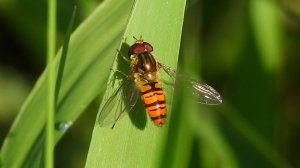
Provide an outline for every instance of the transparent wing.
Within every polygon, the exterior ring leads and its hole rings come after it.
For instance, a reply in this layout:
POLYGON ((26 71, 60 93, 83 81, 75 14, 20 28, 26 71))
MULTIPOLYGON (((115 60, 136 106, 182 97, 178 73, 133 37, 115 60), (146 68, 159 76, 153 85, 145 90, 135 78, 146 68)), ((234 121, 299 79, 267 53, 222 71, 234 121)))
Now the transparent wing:
POLYGON ((131 77, 130 79, 129 77, 124 80, 121 83, 118 87, 112 94, 106 102, 98 112, 97 121, 101 127, 110 126, 113 128, 116 123, 126 112, 130 112, 135 105, 136 104, 139 93, 135 86, 134 82, 131 77))
POLYGON ((175 70, 170 67, 163 64, 159 63, 159 67, 162 68, 175 82, 176 74, 177 74, 177 79, 178 78, 187 85, 187 86, 191 91, 191 93, 196 102, 204 104, 213 105, 217 105, 222 103, 222 99, 220 95, 215 89, 208 85, 200 82, 194 79, 188 78, 190 77, 185 77, 184 75, 178 74, 176 72, 176 70, 175 70))
POLYGON ((206 84, 200 84, 198 81, 191 79, 190 82, 191 85, 190 85, 192 92, 192 94, 195 100, 199 103, 201 103, 211 105, 217 105, 222 103, 222 99, 220 95, 215 89, 210 86, 206 84))

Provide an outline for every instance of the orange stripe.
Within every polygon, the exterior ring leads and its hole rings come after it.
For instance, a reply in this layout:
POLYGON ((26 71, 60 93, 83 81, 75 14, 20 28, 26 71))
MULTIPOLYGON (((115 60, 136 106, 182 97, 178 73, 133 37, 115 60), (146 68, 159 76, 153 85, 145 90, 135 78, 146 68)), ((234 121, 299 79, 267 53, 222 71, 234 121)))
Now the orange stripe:
POLYGON ((143 98, 151 98, 153 96, 153 92, 148 92, 150 93, 143 94, 142 97, 143 98))
POLYGON ((157 106, 155 106, 147 107, 146 110, 149 111, 159 109, 165 109, 166 108, 166 104, 159 104, 158 108, 157 106))
POLYGON ((140 85, 140 90, 141 92, 145 92, 151 89, 152 89, 152 87, 148 85, 142 85, 141 87, 140 85))
POLYGON ((145 104, 149 104, 159 101, 165 101, 165 96, 163 94, 161 95, 154 94, 158 92, 150 92, 148 93, 147 93, 141 96, 143 101, 144 101, 145 104))
POLYGON ((155 84, 155 88, 162 88, 159 82, 155 84))
POLYGON ((160 115, 161 111, 162 110, 158 109, 154 111, 147 111, 149 116, 151 117, 155 117, 160 115))
POLYGON ((160 84, 161 83, 155 83, 155 85, 153 86, 147 84, 145 85, 140 85, 140 92, 142 93, 141 97, 142 99, 147 112, 153 122, 156 126, 161 127, 166 121, 166 115, 167 111, 166 108, 166 104, 164 103, 165 99, 164 92, 161 90, 162 88, 160 84), (145 93, 143 95, 143 92, 147 92, 145 93), (158 89, 160 90, 155 90, 158 89))
POLYGON ((153 121, 156 126, 160 127, 166 122, 166 118, 161 118, 163 119, 157 119, 153 121))
POLYGON ((163 96, 164 98, 164 92, 162 91, 153 91, 155 92, 151 92, 143 94, 142 95, 143 98, 149 98, 153 96, 163 96))
POLYGON ((164 95, 156 95, 156 99, 160 101, 165 101, 165 99, 164 95))
POLYGON ((148 98, 144 98, 144 100, 143 98, 144 104, 149 104, 157 102, 157 98, 155 96, 155 99, 153 95, 152 97, 148 98))
POLYGON ((148 113, 150 117, 154 117, 162 115, 165 115, 166 113, 166 109, 155 109, 155 111, 153 111, 147 110, 148 113))

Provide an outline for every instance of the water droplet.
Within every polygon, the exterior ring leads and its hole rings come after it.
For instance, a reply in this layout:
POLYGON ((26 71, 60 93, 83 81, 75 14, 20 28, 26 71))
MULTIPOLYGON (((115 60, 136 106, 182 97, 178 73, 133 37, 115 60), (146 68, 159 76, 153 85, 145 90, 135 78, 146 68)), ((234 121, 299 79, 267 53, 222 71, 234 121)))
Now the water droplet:
POLYGON ((65 122, 57 122, 55 125, 55 129, 63 133, 64 133, 71 127, 73 123, 71 121, 67 121, 65 122))

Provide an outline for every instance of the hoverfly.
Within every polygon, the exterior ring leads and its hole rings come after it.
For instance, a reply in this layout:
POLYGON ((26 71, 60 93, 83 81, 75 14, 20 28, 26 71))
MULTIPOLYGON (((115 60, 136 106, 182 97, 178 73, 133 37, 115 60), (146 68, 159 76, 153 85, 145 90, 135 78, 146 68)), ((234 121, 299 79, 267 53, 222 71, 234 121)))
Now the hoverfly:
MULTIPOLYGON (((131 59, 123 58, 130 63, 130 72, 117 88, 112 94, 100 110, 97 119, 101 127, 112 124, 112 129, 120 117, 127 112, 131 111, 135 105, 139 96, 140 95, 145 108, 150 118, 156 126, 161 127, 166 121, 167 113, 165 97, 158 75, 159 70, 162 69, 175 81, 176 71, 170 67, 159 62, 154 58, 152 45, 140 39, 135 38, 136 42, 129 48, 128 56, 129 55, 131 59), (112 110, 117 113, 112 114, 112 110)), ((201 84, 196 80, 180 76, 185 80, 187 80, 193 96, 198 103, 213 105, 217 105, 223 103, 220 94, 210 86, 205 84, 201 84)))

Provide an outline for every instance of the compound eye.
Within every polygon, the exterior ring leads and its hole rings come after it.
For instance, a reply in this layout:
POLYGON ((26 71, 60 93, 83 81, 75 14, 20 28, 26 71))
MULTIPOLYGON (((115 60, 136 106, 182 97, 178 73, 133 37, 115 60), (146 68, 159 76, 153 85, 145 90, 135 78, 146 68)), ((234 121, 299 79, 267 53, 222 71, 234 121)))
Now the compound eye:
POLYGON ((153 49, 152 45, 146 42, 143 42, 144 47, 146 52, 152 52, 153 50, 153 49))
POLYGON ((145 50, 144 45, 137 43, 133 45, 132 45, 129 50, 129 55, 137 55, 142 53, 146 51, 145 50))

